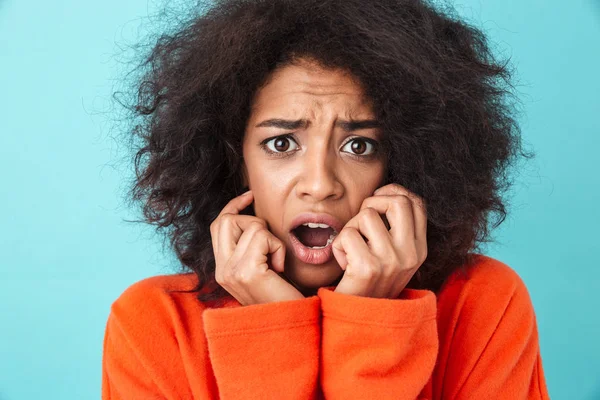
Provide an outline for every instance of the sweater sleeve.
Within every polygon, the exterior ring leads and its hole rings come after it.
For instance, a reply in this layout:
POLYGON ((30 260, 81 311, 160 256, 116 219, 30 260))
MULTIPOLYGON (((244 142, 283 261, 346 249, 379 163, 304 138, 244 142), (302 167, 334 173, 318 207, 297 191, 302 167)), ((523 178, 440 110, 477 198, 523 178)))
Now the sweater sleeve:
POLYGON ((317 388, 319 368, 320 336, 320 300, 316 295, 305 299, 232 308, 207 309, 203 316, 211 363, 215 374, 219 392, 219 398, 224 400, 243 399, 314 399, 317 395, 317 388))
POLYGON ((484 265, 479 272, 475 271, 465 288, 459 290, 459 285, 449 288, 440 301, 440 362, 445 367, 437 373, 436 398, 457 400, 480 399, 518 399, 545 400, 549 399, 542 366, 535 313, 526 286, 514 271, 504 264, 484 265))
POLYGON ((322 335, 321 384, 325 398, 329 400, 342 399, 346 400, 371 398, 376 399, 412 400, 417 399, 431 377, 436 361, 438 346, 436 318, 436 298, 433 292, 425 290, 405 289, 398 299, 378 299, 361 297, 337 293, 328 288, 321 288, 318 293, 321 299, 322 313, 322 335))

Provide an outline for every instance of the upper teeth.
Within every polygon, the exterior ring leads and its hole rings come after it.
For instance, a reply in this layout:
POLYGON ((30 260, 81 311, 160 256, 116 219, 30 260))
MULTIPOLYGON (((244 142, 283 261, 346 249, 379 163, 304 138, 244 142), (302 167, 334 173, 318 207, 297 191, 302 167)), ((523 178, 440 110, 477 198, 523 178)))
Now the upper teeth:
POLYGON ((316 223, 312 223, 308 222, 310 223, 305 223, 301 225, 306 226, 310 228, 328 228, 330 227, 326 224, 316 223))

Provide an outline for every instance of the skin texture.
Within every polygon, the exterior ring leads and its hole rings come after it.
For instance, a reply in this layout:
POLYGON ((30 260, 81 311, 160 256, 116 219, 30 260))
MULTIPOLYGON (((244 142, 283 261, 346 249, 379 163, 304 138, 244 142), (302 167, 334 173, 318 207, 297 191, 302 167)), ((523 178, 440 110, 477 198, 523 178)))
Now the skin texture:
MULTIPOLYGON (((275 71, 300 59, 309 58, 328 68, 346 70, 361 83, 381 126, 387 154, 384 184, 396 183, 426 199, 428 256, 406 287, 438 292, 452 273, 463 272, 478 259, 474 256, 494 241, 492 233, 504 220, 507 214, 505 194, 510 193, 514 168, 531 156, 521 145, 518 98, 511 76, 514 66, 504 57, 497 57, 484 32, 460 19, 446 4, 439 8, 430 2, 385 0, 339 0, 269 1, 223 0, 206 7, 193 6, 188 18, 172 15, 177 24, 171 27, 133 60, 139 67, 127 75, 126 90, 114 94, 131 122, 123 139, 134 155, 136 178, 128 195, 134 205, 139 205, 145 221, 165 235, 181 264, 181 272, 193 272, 198 276, 197 297, 200 302, 218 301, 229 293, 216 282, 217 267, 211 225, 229 201, 242 194, 248 187, 241 174, 244 166, 243 141, 255 97, 275 71)), ((328 206, 335 204, 330 199, 322 203, 328 206)), ((283 165, 295 157, 277 162, 283 165)), ((271 177, 279 176, 278 171, 271 171, 271 177)))
POLYGON ((332 284, 342 278, 336 290, 348 294, 375 297, 397 297, 426 257, 426 214, 420 198, 399 185, 393 184, 380 188, 386 172, 386 162, 378 142, 381 134, 376 126, 350 132, 335 124, 341 120, 374 120, 374 114, 358 82, 342 70, 324 69, 314 62, 301 60, 275 71, 266 84, 256 94, 243 141, 244 173, 250 192, 237 197, 226 205, 211 227, 216 258, 216 281, 244 305, 274 301, 293 300, 312 293, 320 287, 332 284), (293 218, 303 212, 328 213, 342 222, 344 227, 333 243, 334 256, 328 263, 317 265, 307 264, 294 257, 289 236, 293 218), (304 119, 308 122, 297 129, 257 126, 270 119, 296 120, 304 119), (254 201, 255 216, 239 215, 240 211, 254 201), (382 218, 384 214, 389 224, 389 231, 382 218))
MULTIPOLYGON (((374 192, 382 182, 385 170, 385 161, 380 157, 376 158, 352 155, 340 150, 350 137, 361 136, 377 140, 378 132, 375 128, 352 132, 346 132, 334 125, 336 120, 373 119, 374 115, 370 106, 364 99, 361 87, 342 71, 327 71, 312 63, 300 63, 275 71, 268 84, 258 91, 255 97, 243 144, 243 151, 248 185, 255 195, 254 208, 256 216, 264 219, 272 232, 290 248, 289 234, 292 218, 303 212, 329 213, 344 223, 358 212, 363 200, 374 192), (267 154, 260 146, 261 141, 270 137, 293 132, 299 143, 290 142, 290 156, 280 157, 276 154, 267 154), (308 119, 308 127, 292 130, 269 127, 256 127, 260 122, 274 118, 289 120, 308 119)), ((289 250, 286 258, 285 273, 287 277, 301 287, 315 288, 332 283, 343 273, 335 259, 325 264, 313 265, 301 263, 289 250)))

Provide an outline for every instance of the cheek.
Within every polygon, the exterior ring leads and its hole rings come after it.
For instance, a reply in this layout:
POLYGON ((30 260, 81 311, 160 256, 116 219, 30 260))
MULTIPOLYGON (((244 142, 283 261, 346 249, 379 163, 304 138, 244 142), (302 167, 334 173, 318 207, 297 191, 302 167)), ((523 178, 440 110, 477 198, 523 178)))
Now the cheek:
POLYGON ((352 176, 353 185, 358 192, 367 196, 371 195, 373 191, 385 184, 385 170, 383 165, 376 164, 361 171, 353 171, 352 176))
POLYGON ((382 162, 374 172, 373 176, 371 179, 370 191, 369 196, 378 188, 387 184, 387 170, 385 164, 382 162))
POLYGON ((385 171, 382 165, 378 165, 371 168, 367 169, 359 173, 354 173, 349 181, 347 185, 347 193, 351 200, 350 199, 353 214, 355 215, 359 210, 362 203, 366 198, 373 196, 374 191, 385 184, 385 171))
POLYGON ((277 218, 278 214, 282 212, 284 207, 283 203, 285 199, 286 181, 289 180, 289 174, 286 174, 283 168, 269 167, 266 165, 254 165, 250 164, 248 167, 248 173, 249 185, 254 194, 254 207, 256 216, 264 219, 268 222, 273 223, 277 218))

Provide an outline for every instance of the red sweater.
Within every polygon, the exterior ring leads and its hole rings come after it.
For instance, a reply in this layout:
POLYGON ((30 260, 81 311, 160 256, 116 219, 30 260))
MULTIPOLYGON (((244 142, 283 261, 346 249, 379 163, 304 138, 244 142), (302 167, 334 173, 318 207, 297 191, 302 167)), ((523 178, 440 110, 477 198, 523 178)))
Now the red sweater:
POLYGON ((298 300, 241 307, 233 297, 222 308, 211 308, 197 300, 194 293, 171 293, 169 289, 191 289, 196 282, 193 274, 152 277, 131 285, 112 305, 104 339, 102 400, 199 399, 378 399, 465 399, 548 399, 540 353, 535 315, 528 292, 519 276, 508 266, 490 257, 480 256, 477 265, 469 268, 466 277, 456 273, 448 279, 438 296, 427 290, 405 289, 398 299, 373 299, 336 293, 330 288, 321 288, 316 296, 298 300))

